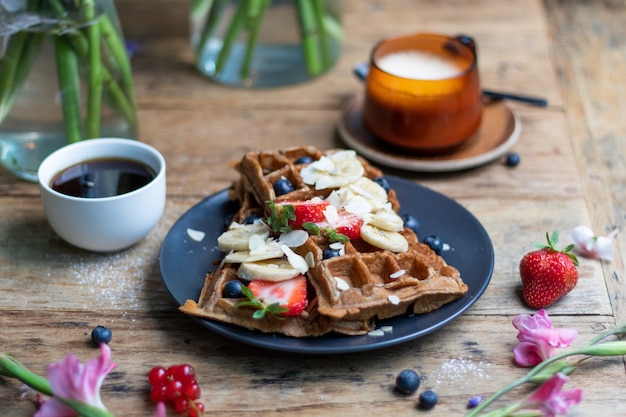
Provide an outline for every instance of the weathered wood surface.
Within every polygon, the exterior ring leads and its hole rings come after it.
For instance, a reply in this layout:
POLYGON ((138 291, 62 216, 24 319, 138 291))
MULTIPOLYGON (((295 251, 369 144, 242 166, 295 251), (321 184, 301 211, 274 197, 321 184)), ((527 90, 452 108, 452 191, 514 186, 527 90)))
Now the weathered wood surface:
MULTIPOLYGON (((209 416, 322 415, 418 415, 416 396, 402 397, 392 391, 394 376, 403 368, 414 368, 424 376, 422 386, 436 389, 442 400, 429 416, 464 415, 466 400, 474 394, 493 392, 525 371, 512 365, 512 349, 517 341, 510 321, 517 313, 530 312, 519 299, 518 259, 548 230, 558 228, 564 233, 581 223, 603 233, 626 226, 625 120, 626 46, 623 41, 626 6, 622 1, 489 0, 453 1, 345 1, 346 44, 341 60, 331 73, 308 84, 272 90, 248 91, 226 88, 208 82, 193 70, 187 38, 187 1, 117 1, 126 36, 141 43, 143 50, 132 59, 139 107, 140 139, 160 149, 168 162, 168 201, 164 217, 148 238, 125 252, 107 255, 92 254, 69 247, 56 236, 44 219, 37 186, 0 172, 0 348, 43 374, 46 365, 73 351, 84 361, 98 353, 88 342, 92 327, 102 323, 113 328, 113 359, 119 364, 102 391, 105 404, 119 416, 149 416, 153 408, 148 398, 147 371, 155 364, 191 363, 197 368, 209 416), (461 202, 484 224, 495 246, 495 272, 486 293, 465 315, 432 335, 391 348, 350 355, 314 357, 270 352, 246 346, 214 334, 178 312, 161 283, 158 262, 159 246, 170 227, 186 210, 206 196, 229 185, 236 175, 225 166, 247 150, 311 144, 324 148, 343 146, 334 129, 344 103, 362 87, 351 75, 352 64, 366 59, 371 45, 381 37, 414 30, 474 35, 479 46, 482 83, 490 88, 544 96, 551 103, 544 109, 510 103, 522 120, 522 135, 515 147, 523 162, 513 170, 499 162, 460 173, 432 175, 386 170, 432 188, 461 202)), ((577 346, 605 328, 626 321, 624 257, 626 237, 623 231, 617 238, 616 259, 611 263, 582 259, 579 284, 568 297, 548 309, 556 325, 575 327, 581 334, 577 346)), ((571 410, 571 416, 620 416, 626 413, 623 360, 617 358, 589 360, 567 386, 583 388, 584 402, 571 410)), ((19 398, 19 383, 0 378, 2 416, 15 417, 33 415, 33 403, 19 398)), ((510 398, 521 398, 527 391, 519 390, 510 398)))

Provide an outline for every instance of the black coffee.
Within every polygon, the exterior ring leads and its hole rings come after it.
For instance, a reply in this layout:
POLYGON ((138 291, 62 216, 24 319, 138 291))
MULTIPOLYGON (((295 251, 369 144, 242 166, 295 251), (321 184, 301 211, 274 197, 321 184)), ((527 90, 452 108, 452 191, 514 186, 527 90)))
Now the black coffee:
POLYGON ((114 196, 130 192, 140 188, 147 184, 156 176, 151 168, 140 162, 128 159, 109 158, 111 159, 97 159, 85 161, 72 166, 64 170, 55 176, 50 185, 52 189, 64 194, 72 196, 90 198, 98 198, 114 196))

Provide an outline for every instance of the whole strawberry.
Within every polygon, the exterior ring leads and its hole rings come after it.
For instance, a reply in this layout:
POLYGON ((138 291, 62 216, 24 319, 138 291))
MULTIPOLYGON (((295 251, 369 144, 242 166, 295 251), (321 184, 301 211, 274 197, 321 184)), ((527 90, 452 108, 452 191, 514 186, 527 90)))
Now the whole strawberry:
POLYGON ((521 260, 519 269, 521 277, 523 297, 528 306, 534 308, 543 308, 553 303, 568 293, 576 286, 578 279, 578 259, 569 252, 575 245, 570 245, 562 251, 555 248, 558 241, 558 231, 554 231, 551 236, 546 233, 547 245, 534 244, 541 249, 526 254, 521 260))

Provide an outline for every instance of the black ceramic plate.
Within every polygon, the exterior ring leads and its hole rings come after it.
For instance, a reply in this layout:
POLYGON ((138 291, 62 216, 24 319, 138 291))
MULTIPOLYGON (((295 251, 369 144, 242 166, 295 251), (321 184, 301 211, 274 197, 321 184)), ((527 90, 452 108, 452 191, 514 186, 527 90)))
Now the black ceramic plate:
MULTIPOLYGON (((458 317, 477 301, 487 287, 492 275, 494 263, 494 252, 490 238, 481 224, 469 211, 451 199, 429 189, 399 178, 388 177, 390 184, 396 191, 402 207, 401 214, 410 213, 420 220, 419 236, 437 235, 451 247, 442 254, 447 263, 458 268, 469 289, 466 295, 428 314, 400 316, 378 322, 376 326, 392 326, 392 330, 381 336, 349 336, 329 335, 307 338, 294 338, 254 331, 214 321, 194 318, 210 329, 224 336, 250 345, 279 351, 316 354, 331 354, 364 351, 387 347, 414 339, 439 329, 458 317)), ((174 300, 181 305, 188 299, 197 300, 204 284, 205 274, 215 268, 214 262, 224 256, 217 247, 217 237, 223 232, 225 221, 237 208, 228 198, 226 189, 203 200, 186 212, 174 225, 165 238, 161 249, 160 264, 163 283, 174 300), (202 231, 205 235, 202 241, 192 240, 188 234, 187 229, 202 231)))

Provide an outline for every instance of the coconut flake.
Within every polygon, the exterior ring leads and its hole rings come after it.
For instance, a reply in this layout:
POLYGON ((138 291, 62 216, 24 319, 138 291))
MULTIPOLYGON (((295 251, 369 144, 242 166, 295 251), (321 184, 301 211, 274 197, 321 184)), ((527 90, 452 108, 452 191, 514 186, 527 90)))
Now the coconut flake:
POLYGON ((201 242, 204 238, 205 237, 205 233, 201 231, 188 228, 187 228, 186 232, 189 237, 193 240, 197 242, 201 242))
POLYGON ((305 260, 310 268, 313 268, 315 265, 315 261, 314 254, 311 252, 307 252, 307 253, 305 256, 305 260))
POLYGON ((255 234, 250 237, 248 242, 248 246, 251 254, 259 254, 265 252, 267 249, 267 244, 264 236, 255 234))
POLYGON ((324 209, 323 213, 325 218, 328 223, 335 224, 339 219, 339 217, 336 206, 330 205, 324 209))
POLYGON ((293 248, 302 246, 308 238, 308 232, 301 230, 293 230, 286 233, 281 234, 279 238, 279 243, 286 245, 293 248))
POLYGON ((384 331, 380 329, 375 329, 375 330, 368 332, 368 336, 378 337, 383 336, 385 335, 384 331))
POLYGON ((394 295, 389 295, 387 298, 391 304, 396 305, 400 304, 400 298, 394 295))
POLYGON ((309 270, 309 266, 305 259, 301 256, 296 253, 292 250, 286 245, 281 245, 281 248, 287 257, 288 261, 293 268, 304 274, 309 270))
POLYGON ((339 277, 335 277, 337 276, 333 277, 336 283, 337 288, 341 291, 349 290, 350 286, 346 281, 339 277))
POLYGON ((386 333, 392 333, 393 331, 393 326, 387 325, 385 326, 381 326, 380 329, 381 330, 386 333))
POLYGON ((402 270, 397 271, 389 275, 390 279, 396 279, 405 274, 406 274, 406 270, 402 269, 402 270))
POLYGON ((344 207, 347 212, 361 216, 371 212, 373 207, 364 197, 360 196, 355 196, 350 199, 344 207))

